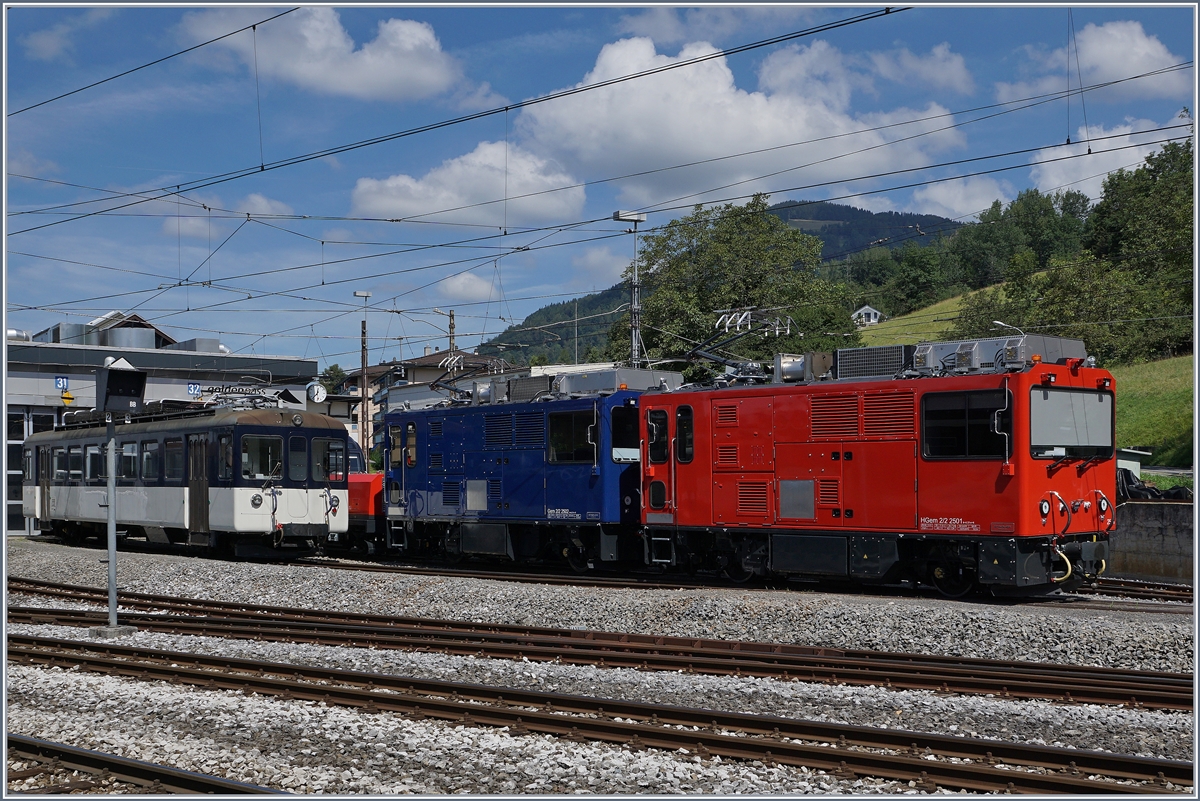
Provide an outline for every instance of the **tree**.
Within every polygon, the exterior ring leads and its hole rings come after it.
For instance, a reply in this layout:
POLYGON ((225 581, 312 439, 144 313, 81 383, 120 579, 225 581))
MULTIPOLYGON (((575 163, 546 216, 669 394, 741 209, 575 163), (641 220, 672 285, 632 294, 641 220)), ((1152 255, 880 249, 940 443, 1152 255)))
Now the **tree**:
POLYGON ((328 366, 320 375, 319 380, 328 392, 334 393, 346 379, 347 373, 336 363, 328 366))
MULTIPOLYGON (((795 323, 789 335, 768 339, 755 334, 730 345, 729 357, 769 361, 776 352, 802 352, 843 347, 858 340, 849 315, 849 293, 844 286, 816 277, 821 247, 820 239, 791 228, 767 211, 767 196, 758 194, 745 206, 696 207, 692 214, 676 220, 645 236, 639 251, 639 272, 645 288, 642 316, 642 339, 651 363, 679 358, 714 333, 717 320, 722 311, 753 308, 761 318, 790 317, 795 323)), ((615 360, 627 359, 630 349, 629 318, 627 314, 610 329, 609 356, 615 360)), ((701 378, 706 370, 689 369, 688 378, 701 378)))

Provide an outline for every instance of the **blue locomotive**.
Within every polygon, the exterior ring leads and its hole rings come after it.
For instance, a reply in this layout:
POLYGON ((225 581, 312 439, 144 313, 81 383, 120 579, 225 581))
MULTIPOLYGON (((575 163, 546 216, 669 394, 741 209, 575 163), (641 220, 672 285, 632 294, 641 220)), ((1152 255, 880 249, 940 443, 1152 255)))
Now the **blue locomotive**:
POLYGON ((386 527, 374 546, 408 555, 454 559, 469 555, 538 563, 566 562, 578 571, 645 560, 644 546, 640 535, 640 447, 638 396, 646 389, 677 389, 682 379, 678 373, 645 370, 611 369, 596 372, 495 381, 431 408, 395 410, 385 415, 386 527))

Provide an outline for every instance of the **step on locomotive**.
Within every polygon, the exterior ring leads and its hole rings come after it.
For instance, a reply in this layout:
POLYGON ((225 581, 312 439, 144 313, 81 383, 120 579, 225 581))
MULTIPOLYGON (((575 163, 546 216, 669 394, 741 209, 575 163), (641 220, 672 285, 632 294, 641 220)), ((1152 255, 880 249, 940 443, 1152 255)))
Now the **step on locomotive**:
POLYGON ((392 411, 386 415, 386 465, 369 534, 356 527, 350 539, 390 553, 455 559, 466 556, 513 562, 565 562, 578 570, 661 566, 664 570, 717 571, 739 581, 754 576, 935 587, 949 597, 983 587, 999 594, 1043 593, 1075 586, 1104 572, 1115 518, 1115 382, 1075 339, 1022 335, 975 340, 842 349, 831 354, 777 355, 772 370, 747 362, 706 386, 678 386, 678 374, 593 376, 593 386, 572 385, 569 375, 547 380, 532 394, 521 381, 496 382, 484 392, 429 408, 392 411))

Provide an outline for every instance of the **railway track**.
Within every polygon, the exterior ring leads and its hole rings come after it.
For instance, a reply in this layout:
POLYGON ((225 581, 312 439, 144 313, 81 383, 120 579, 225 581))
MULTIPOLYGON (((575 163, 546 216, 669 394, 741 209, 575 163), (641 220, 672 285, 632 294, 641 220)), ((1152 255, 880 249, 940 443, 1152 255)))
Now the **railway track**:
POLYGON ((145 680, 162 680, 209 689, 223 689, 351 707, 370 713, 393 712, 420 719, 433 718, 457 725, 504 727, 511 734, 535 733, 612 743, 631 748, 683 749, 701 755, 804 766, 846 777, 870 776, 914 783, 918 788, 1005 792, 1091 794, 1184 792, 1192 783, 1192 763, 1079 750, 695 709, 340 670, 9 634, 8 660, 22 663, 73 668, 145 680))
MULTIPOLYGON (((763 643, 381 616, 206 601, 122 592, 117 598, 123 607, 148 611, 119 614, 120 623, 162 633, 408 650, 606 667, 759 677, 836 684, 862 685, 1074 703, 1116 704, 1157 709, 1192 710, 1194 702, 1191 675, 1020 662, 960 658, 763 643)), ((9 606, 8 622, 88 627, 105 625, 105 612, 9 606)), ((10 577, 8 592, 46 595, 64 600, 105 603, 107 591, 10 577)))
POLYGON ((132 785, 140 792, 188 794, 277 794, 283 792, 261 786, 152 763, 10 733, 7 737, 8 761, 36 762, 34 766, 6 772, 8 784, 37 776, 39 784, 35 787, 5 794, 63 794, 100 788, 112 790, 111 783, 116 782, 132 785), (76 779, 78 773, 87 774, 93 778, 76 779))
POLYGON ((1099 594, 1126 598, 1193 603, 1194 595, 1192 586, 1184 584, 1177 584, 1146 582, 1130 579, 1102 578, 1097 580, 1093 586, 1085 585, 1073 591, 1080 594, 1099 594))

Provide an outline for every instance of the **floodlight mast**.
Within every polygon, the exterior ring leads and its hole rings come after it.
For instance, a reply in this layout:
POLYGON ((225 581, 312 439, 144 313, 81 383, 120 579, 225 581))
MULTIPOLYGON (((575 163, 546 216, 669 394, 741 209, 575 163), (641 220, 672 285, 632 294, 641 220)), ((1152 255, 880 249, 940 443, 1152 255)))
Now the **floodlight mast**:
POLYGON ((613 220, 623 222, 632 222, 634 227, 628 231, 634 234, 634 241, 633 278, 631 284, 631 302, 630 306, 631 320, 631 348, 630 367, 635 369, 640 367, 645 350, 641 340, 640 297, 640 285, 638 275, 638 250, 637 227, 640 222, 645 222, 647 218, 646 214, 632 211, 615 211, 613 215, 613 220))

